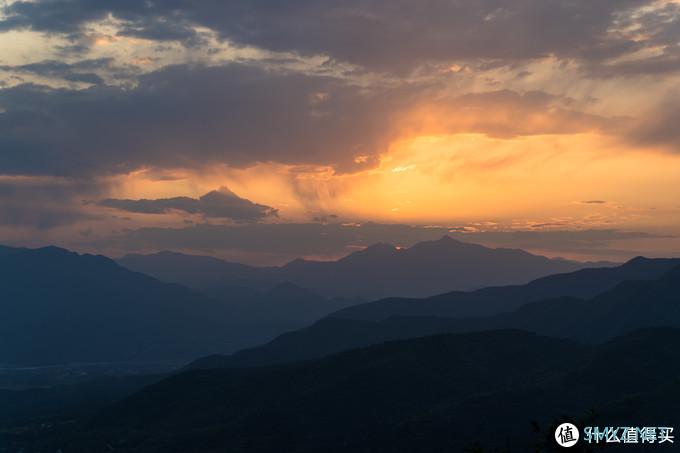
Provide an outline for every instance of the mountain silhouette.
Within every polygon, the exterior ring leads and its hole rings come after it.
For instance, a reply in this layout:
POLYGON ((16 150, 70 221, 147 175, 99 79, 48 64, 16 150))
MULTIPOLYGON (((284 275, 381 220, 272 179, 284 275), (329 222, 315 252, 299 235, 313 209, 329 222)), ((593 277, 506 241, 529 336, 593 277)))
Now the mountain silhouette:
POLYGON ((565 296, 587 299, 607 290, 626 280, 652 280, 658 278, 680 264, 680 259, 649 259, 642 257, 637 257, 619 266, 588 268, 566 273, 552 275, 534 280, 524 285, 517 285, 485 288, 469 292, 457 291, 449 292, 424 299, 390 298, 344 308, 328 316, 341 318, 371 320, 380 320, 395 316, 420 316, 453 317, 485 316, 513 310, 523 305, 545 299, 565 296))
MULTIPOLYGON (((594 264, 547 258, 516 249, 491 248, 463 242, 445 236, 439 240, 419 243, 404 249, 381 243, 373 245, 335 261, 313 261, 298 259, 283 266, 261 268, 226 262, 212 257, 202 257, 166 252, 150 255, 129 255, 117 260, 120 264, 132 270, 141 272, 167 282, 179 283, 197 290, 211 290, 224 286, 244 286, 261 289, 283 282, 290 282, 324 296, 369 300, 392 296, 411 297, 424 297, 455 290, 470 290, 488 286, 524 283, 543 276, 580 269, 594 264)), ((596 263, 596 265, 606 266, 612 263, 596 263)))
POLYGON ((183 362, 202 355, 238 349, 265 341, 284 331, 301 327, 339 306, 289 284, 246 296, 216 298, 207 296, 175 284, 164 283, 141 273, 133 272, 102 256, 80 255, 54 246, 38 249, 20 249, 4 248, 0 250, 0 286, 2 290, 0 301, 0 364, 56 364, 76 362, 137 361, 164 361, 183 362))
MULTIPOLYGON (((680 314, 676 308, 680 289, 680 280, 673 279, 680 271, 676 260, 636 258, 617 268, 590 269, 544 278, 522 286, 485 289, 469 293, 452 293, 426 300, 389 299, 342 310, 303 329, 284 334, 264 345, 239 351, 231 355, 215 355, 193 361, 187 368, 240 367, 273 364, 317 358, 348 349, 394 340, 442 333, 514 328, 537 332, 542 334, 591 342, 605 339, 647 326, 680 326, 680 314), (458 303, 466 304, 491 303, 494 310, 521 305, 513 311, 488 316, 466 317, 454 317, 460 313, 469 313, 470 306, 456 307, 458 303), (575 294, 601 293, 588 299, 579 299, 571 296, 575 294)), ((478 312, 490 311, 485 307, 478 312)))
MULTIPOLYGON (((677 426, 680 421, 677 399, 677 377, 680 373, 680 330, 659 328, 636 331, 600 345, 588 345, 513 330, 441 335, 391 342, 287 366, 187 371, 161 381, 103 411, 87 423, 52 431, 42 441, 43 451, 69 450, 75 452, 102 452, 112 448, 123 451, 148 452, 183 452, 243 451, 256 452, 414 452, 465 451, 478 443, 492 451, 501 447, 513 451, 554 451, 554 429, 558 420, 571 420, 582 428, 584 424, 606 426, 677 426)), ((672 451, 674 444, 653 446, 659 451, 672 451)))
POLYGON ((240 287, 258 289, 268 288, 281 282, 272 275, 274 268, 263 268, 230 262, 209 256, 190 255, 174 252, 164 251, 158 253, 146 255, 134 254, 127 255, 117 260, 120 265, 131 270, 149 275, 159 280, 171 283, 177 283, 196 290, 214 290, 226 287, 240 287))
POLYGON ((636 280, 624 281, 612 289, 589 300, 566 299, 550 300, 526 305, 515 312, 502 315, 490 319, 488 324, 518 327, 526 326, 533 331, 555 336, 579 339, 585 341, 601 341, 623 334, 632 330, 646 327, 667 326, 680 327, 680 265, 665 274, 660 279, 648 281, 636 280))
MULTIPOLYGON (((12 429, 0 429, 0 444, 10 445, 13 451, 130 452, 200 452, 229 451, 269 452, 354 451, 383 452, 496 451, 552 451, 554 427, 561 421, 604 426, 676 426, 680 420, 678 384, 680 365, 680 265, 674 260, 635 259, 615 268, 589 269, 538 279, 527 284, 448 294, 426 299, 389 299, 336 312, 308 327, 283 334, 263 346, 241 350, 231 355, 208 355, 169 377, 143 376, 18 392, 0 391, 0 419, 12 421, 12 429), (492 305, 477 309, 486 316, 464 316, 476 303, 492 305), (358 312, 356 319, 339 315, 358 312)), ((180 360, 225 349, 264 321, 258 314, 265 311, 269 320, 290 322, 320 305, 316 293, 289 281, 258 289, 246 286, 222 286, 198 292, 131 271, 102 256, 81 255, 50 246, 39 250, 0 248, 2 287, 0 362, 9 363, 93 361, 180 360)), ((401 253, 382 246, 362 252, 375 255, 401 253)), ((366 255, 359 254, 350 259, 362 261, 366 255)), ((673 448, 655 445, 662 452, 673 448)))

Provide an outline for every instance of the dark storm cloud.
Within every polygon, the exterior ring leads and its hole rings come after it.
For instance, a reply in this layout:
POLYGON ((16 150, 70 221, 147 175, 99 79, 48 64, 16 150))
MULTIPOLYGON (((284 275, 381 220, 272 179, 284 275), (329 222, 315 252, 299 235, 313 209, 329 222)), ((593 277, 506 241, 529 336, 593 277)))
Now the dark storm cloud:
POLYGON ((193 214, 198 214, 212 218, 225 218, 240 222, 249 222, 261 220, 265 218, 277 216, 277 209, 268 206, 259 204, 240 197, 224 186, 218 190, 212 191, 198 198, 178 197, 159 199, 141 199, 137 200, 123 199, 107 199, 100 201, 98 205, 136 213, 160 214, 177 211, 193 214))
POLYGON ((395 88, 365 88, 331 77, 271 72, 252 66, 231 64, 218 67, 192 66, 173 66, 142 76, 136 88, 96 86, 83 90, 54 89, 33 85, 22 85, 0 90, 0 149, 0 168, 4 174, 87 176, 124 173, 140 168, 200 168, 217 163, 240 166, 270 161, 286 164, 329 165, 339 172, 351 172, 372 166, 392 141, 406 131, 429 133, 479 132, 502 137, 521 135, 567 133, 607 128, 611 121, 569 109, 560 98, 536 92, 522 94, 506 91, 451 97, 437 96, 438 87, 434 85, 403 84, 395 88), (414 107, 434 102, 437 106, 434 113, 441 125, 420 124, 407 116, 414 107), (502 109, 502 115, 488 116, 489 109, 502 109))
POLYGON ((631 77, 643 75, 663 75, 676 72, 680 70, 680 33, 678 34, 679 44, 665 47, 662 53, 649 57, 609 64, 588 64, 585 68, 588 76, 596 78, 623 77, 631 77))
POLYGON ((670 95, 667 101, 652 111, 647 112, 637 124, 628 131, 628 138, 634 143, 638 145, 657 146, 676 152, 680 152, 680 128, 678 127, 680 115, 680 94, 676 93, 675 95, 670 95))
POLYGON ((461 1, 439 0, 287 0, 205 0, 109 1, 87 0, 16 1, 5 8, 6 19, 0 23, 0 29, 23 28, 67 34, 77 34, 87 22, 113 17, 122 23, 122 34, 160 40, 195 41, 195 25, 211 28, 226 40, 276 51, 293 51, 304 55, 325 54, 336 60, 345 61, 373 69, 403 70, 428 62, 446 62, 459 59, 484 59, 512 61, 555 55, 560 58, 572 58, 595 61, 618 56, 646 45, 656 45, 677 36, 665 17, 673 13, 669 8, 646 13, 644 21, 657 27, 658 31, 646 43, 616 27, 627 20, 625 13, 631 8, 653 4, 652 0, 518 0, 511 2, 499 0, 469 0, 461 1))
POLYGON ((102 86, 79 91, 24 85, 0 91, 0 106, 6 111, 0 115, 0 167, 7 174, 45 174, 122 173, 142 166, 197 167, 217 162, 239 166, 261 161, 274 161, 292 164, 329 164, 340 170, 349 170, 372 164, 376 155, 384 150, 393 132, 389 127, 391 116, 402 109, 416 93, 408 87, 388 90, 366 90, 332 78, 290 74, 276 74, 252 67, 232 64, 224 67, 169 67, 142 77, 137 87, 130 89, 102 86), (353 160, 360 154, 368 157, 358 164, 353 160))
POLYGON ((512 61, 555 55, 562 57, 580 57, 594 47, 608 47, 609 56, 628 50, 634 44, 625 38, 616 40, 615 46, 606 35, 616 12, 649 2, 638 0, 604 0, 595 2, 587 0, 521 0, 510 2, 499 0, 472 0, 464 1, 430 0, 419 1, 405 0, 352 0, 343 2, 304 0, 282 2, 270 1, 234 2, 241 5, 229 8, 228 14, 214 14, 201 20, 230 39, 274 50, 298 51, 304 54, 327 54, 336 59, 375 69, 407 69, 428 62, 445 62, 461 59, 480 59, 512 61))
POLYGON ((100 182, 76 180, 33 178, 0 178, 0 226, 21 227, 29 227, 44 230, 62 226, 68 226, 95 217, 83 208, 80 197, 85 194, 96 195, 101 193, 105 186, 100 182))
POLYGON ((109 58, 103 58, 101 59, 94 59, 84 60, 74 63, 67 63, 56 60, 46 60, 39 62, 14 66, 4 65, 0 66, 0 70, 26 74, 32 74, 44 77, 61 79, 73 82, 80 82, 92 84, 99 84, 103 83, 102 78, 94 71, 101 70, 106 70, 108 71, 112 69, 113 59, 109 58))
POLYGON ((640 11, 634 15, 621 15, 617 17, 618 30, 631 30, 638 34, 637 43, 627 50, 638 50, 646 48, 650 51, 645 54, 639 55, 635 58, 601 64, 600 60, 605 59, 610 55, 598 55, 597 48, 586 66, 587 74, 597 77, 653 75, 661 75, 680 70, 680 4, 668 2, 664 4, 657 4, 657 8, 640 11))

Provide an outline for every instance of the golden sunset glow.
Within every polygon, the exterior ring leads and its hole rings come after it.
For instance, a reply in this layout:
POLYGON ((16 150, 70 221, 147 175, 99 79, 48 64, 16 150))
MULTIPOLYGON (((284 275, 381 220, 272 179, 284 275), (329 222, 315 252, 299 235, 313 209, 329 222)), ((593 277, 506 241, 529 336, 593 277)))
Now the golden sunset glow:
MULTIPOLYGON (((344 223, 451 227, 463 231, 581 231, 603 229, 655 235, 657 251, 680 231, 680 205, 676 200, 680 158, 676 122, 680 60, 671 26, 678 21, 679 2, 658 0, 621 8, 601 5, 589 13, 562 11, 571 31, 567 39, 542 22, 537 29, 524 8, 513 13, 501 7, 487 11, 480 5, 446 6, 465 20, 443 28, 432 20, 412 46, 389 47, 393 37, 402 33, 398 22, 386 20, 390 13, 365 4, 366 17, 384 18, 380 48, 342 45, 341 32, 337 41, 299 40, 295 31, 262 24, 262 41, 239 36, 229 24, 217 24, 179 10, 174 20, 151 7, 152 22, 135 21, 130 14, 97 7, 80 19, 74 9, 73 25, 55 20, 29 26, 31 9, 22 2, 5 2, 0 71, 0 127, 6 117, 8 149, 38 150, 35 155, 9 152, 1 170, 6 177, 55 178, 49 183, 24 182, 14 189, 23 196, 41 199, 32 206, 53 203, 49 187, 56 184, 67 216, 56 219, 8 201, 8 214, 20 209, 25 218, 0 226, 8 237, 67 241, 70 246, 92 249, 95 240, 114 243, 144 228, 182 229, 197 225, 344 223), (248 206, 254 219, 166 207, 214 192, 228 195, 236 206, 248 206), (500 39, 506 29, 530 31, 500 39), (280 43, 266 35, 279 32, 280 43)), ((337 12, 357 36, 368 36, 355 16, 337 12)))
POLYGON ((330 169, 264 164, 244 169, 216 168, 198 173, 183 171, 160 173, 140 171, 119 180, 114 195, 121 198, 167 198, 179 193, 196 197, 216 187, 227 186, 245 196, 279 208, 285 220, 300 220, 310 213, 325 212, 340 215, 344 218, 415 223, 466 223, 484 220, 528 226, 534 223, 554 223, 550 226, 591 227, 606 225, 647 226, 658 223, 658 211, 667 213, 669 226, 679 219, 680 207, 674 194, 680 167, 680 156, 651 149, 645 150, 628 148, 614 138, 596 134, 555 135, 523 137, 508 139, 492 138, 479 134, 456 134, 443 136, 423 136, 392 143, 376 168, 348 175, 337 175, 330 169), (592 199, 607 202, 588 204, 592 199))

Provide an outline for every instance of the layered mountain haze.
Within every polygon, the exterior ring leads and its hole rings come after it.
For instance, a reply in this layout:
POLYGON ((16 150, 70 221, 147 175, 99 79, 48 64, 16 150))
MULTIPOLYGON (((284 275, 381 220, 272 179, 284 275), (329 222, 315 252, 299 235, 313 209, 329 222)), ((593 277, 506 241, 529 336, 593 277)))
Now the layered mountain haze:
POLYGON ((120 265, 134 271, 144 273, 162 281, 181 284, 187 287, 202 291, 207 290, 215 290, 227 286, 259 289, 273 286, 279 281, 271 276, 276 268, 263 268, 225 261, 211 256, 190 255, 168 251, 164 251, 148 255, 130 254, 116 260, 120 265))
POLYGON ((520 280, 555 269, 582 267, 583 264, 535 256, 519 250, 491 249, 444 238, 439 241, 422 243, 403 251, 380 243, 333 262, 295 261, 279 268, 262 268, 227 262, 214 258, 166 252, 147 256, 128 256, 118 261, 130 270, 103 256, 81 255, 54 247, 38 249, 2 248, 0 254, 2 273, 4 341, 0 349, 0 364, 42 364, 99 361, 168 361, 189 360, 208 353, 227 353, 264 342, 284 332, 305 326, 341 308, 358 303, 372 294, 393 294, 430 293, 442 288, 475 285, 487 280, 520 280), (496 269, 489 279, 485 276, 488 269, 496 269))
POLYGON ((281 285, 264 292, 232 291, 218 298, 202 294, 179 285, 161 282, 151 277, 125 269, 107 257, 78 254, 54 247, 38 249, 3 248, 0 254, 0 329, 3 339, 0 345, 0 363, 41 365, 77 362, 155 361, 182 362, 207 353, 231 351, 262 342, 282 332, 302 326, 339 307, 325 299, 291 285, 281 285))
POLYGON ((340 310, 329 316, 352 319, 379 320, 395 316, 420 316, 453 317, 486 316, 514 310, 525 304, 562 296, 587 299, 595 296, 626 280, 653 280, 658 278, 680 264, 680 259, 649 259, 642 257, 637 257, 619 266, 596 268, 587 268, 572 272, 547 276, 522 285, 491 287, 469 292, 459 291, 450 292, 423 299, 389 298, 357 305, 340 310))
POLYGON ((67 451, 76 453, 196 451, 338 451, 363 448, 373 452, 440 451, 508 447, 524 451, 550 446, 558 416, 580 423, 593 423, 595 413, 606 417, 607 423, 626 423, 626 417, 667 425, 677 423, 677 404, 664 396, 676 394, 678 349, 680 321, 680 260, 635 258, 619 266, 588 268, 542 277, 525 284, 450 292, 424 299, 390 298, 343 308, 351 299, 325 298, 292 282, 278 280, 285 267, 304 269, 310 282, 332 269, 344 269, 349 276, 371 271, 367 263, 439 263, 435 260, 417 260, 432 248, 460 251, 456 258, 479 256, 478 266, 489 255, 555 262, 523 252, 490 249, 443 239, 403 251, 380 244, 331 263, 297 261, 281 268, 255 268, 210 258, 168 253, 133 258, 143 264, 152 263, 167 280, 181 278, 195 290, 129 270, 104 256, 82 255, 54 247, 38 249, 0 247, 0 273, 3 287, 0 360, 10 366, 105 361, 120 370, 89 377, 82 367, 67 365, 76 374, 62 383, 35 367, 25 379, 10 368, 1 381, 16 388, 1 389, 0 439, 12 452, 67 451), (189 363, 169 376, 141 370, 141 363, 189 363), (630 371, 628 360, 645 365, 630 371), (268 342, 266 337, 289 331, 268 342))
POLYGON ((581 270, 573 273, 556 275, 534 281, 526 285, 483 289, 468 293, 457 292, 423 300, 391 299, 356 306, 341 310, 307 328, 285 334, 262 346, 241 351, 229 356, 217 355, 194 361, 188 368, 245 367, 312 359, 345 350, 392 340, 451 332, 479 331, 503 328, 517 328, 553 336, 589 342, 606 340, 639 328, 657 326, 680 326, 680 260, 636 258, 619 267, 581 270), (471 312, 486 314, 472 317, 471 312))
POLYGON ((680 265, 656 280, 646 281, 629 280, 623 282, 612 289, 589 300, 578 300, 566 298, 530 304, 521 308, 516 312, 498 316, 487 325, 503 325, 521 328, 527 327, 534 331, 548 335, 596 342, 612 338, 640 328, 663 326, 680 327, 680 265))
POLYGON ((20 250, 4 255, 0 261, 2 284, 2 329, 5 339, 0 346, 0 362, 7 364, 47 364, 69 362, 141 360, 139 361, 159 361, 190 357, 202 349, 220 348, 229 345, 228 336, 221 332, 221 325, 227 318, 228 311, 215 302, 184 288, 159 282, 144 275, 128 271, 109 259, 101 256, 79 255, 56 247, 32 250, 20 250))
POLYGON ((280 267, 253 267, 219 260, 212 257, 192 256, 169 252, 147 255, 129 255, 117 260, 120 264, 132 270, 142 272, 164 281, 182 284, 200 290, 213 289, 225 286, 269 287, 279 282, 290 282, 328 297, 358 298, 368 300, 391 296, 412 297, 424 297, 454 290, 470 290, 487 286, 524 283, 542 276, 593 266, 609 266, 613 263, 583 263, 534 255, 518 249, 491 248, 459 241, 445 235, 440 240, 422 242, 408 248, 398 248, 389 244, 375 244, 335 261, 313 261, 298 259, 280 267))

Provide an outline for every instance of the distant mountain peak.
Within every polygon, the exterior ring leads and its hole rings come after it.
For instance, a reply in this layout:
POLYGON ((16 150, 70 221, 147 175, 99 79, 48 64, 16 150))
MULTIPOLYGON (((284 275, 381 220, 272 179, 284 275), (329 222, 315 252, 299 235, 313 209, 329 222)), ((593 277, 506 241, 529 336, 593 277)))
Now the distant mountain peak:
POLYGON ((32 253, 37 253, 61 255, 68 255, 72 256, 79 255, 75 252, 59 247, 51 245, 50 246, 40 247, 41 248, 32 249, 32 253))
MULTIPOLYGON (((415 244, 410 248, 435 247, 445 250, 453 247, 472 246, 472 244, 462 241, 455 239, 448 235, 443 235, 440 239, 427 241, 423 241, 415 244)), ((475 244, 473 246, 482 247, 483 246, 475 244)))
POLYGON ((637 256, 633 258, 624 263, 625 265, 629 265, 641 263, 649 261, 649 258, 647 258, 643 256, 637 256))
POLYGON ((464 249, 467 250, 494 250, 482 245, 466 242, 455 239, 448 235, 444 235, 440 239, 420 242, 411 246, 408 250, 412 252, 422 252, 438 254, 456 252, 464 249))
POLYGON ((310 262, 309 261, 303 258, 296 258, 282 266, 282 269, 293 269, 298 267, 308 265, 306 264, 310 262))
POLYGON ((33 249, 26 248, 17 250, 16 254, 26 260, 38 260, 34 262, 44 265, 64 263, 71 263, 85 267, 90 267, 94 265, 110 267, 113 266, 118 267, 115 261, 103 255, 97 255, 85 253, 80 253, 55 246, 47 246, 33 249))
POLYGON ((350 254, 339 260, 339 262, 351 262, 357 260, 362 260, 368 258, 389 258, 400 251, 397 247, 391 244, 379 242, 371 245, 359 251, 350 254))
POLYGON ((650 258, 642 256, 637 256, 625 262, 622 266, 625 268, 631 269, 644 268, 655 263, 671 263, 671 266, 677 259, 669 258, 650 258))
POLYGON ((444 234, 406 247, 397 247, 398 243, 377 242, 357 250, 340 259, 326 260, 298 258, 282 266, 263 268, 229 265, 225 262, 209 262, 206 258, 199 263, 191 256, 175 260, 169 255, 136 259, 123 259, 121 263, 132 269, 152 275, 164 281, 175 282, 198 289, 218 288, 226 284, 267 289, 277 283, 288 281, 322 296, 373 299, 392 296, 413 297, 430 296, 456 290, 471 290, 483 287, 523 283, 552 274, 584 268, 585 264, 563 260, 553 260, 518 249, 493 248, 473 243, 458 239, 457 235, 444 234), (183 266, 192 271, 183 270, 183 266))
POLYGON ((388 243, 379 242, 369 246, 362 250, 362 252, 367 252, 388 251, 393 251, 397 248, 393 245, 388 243))

